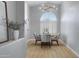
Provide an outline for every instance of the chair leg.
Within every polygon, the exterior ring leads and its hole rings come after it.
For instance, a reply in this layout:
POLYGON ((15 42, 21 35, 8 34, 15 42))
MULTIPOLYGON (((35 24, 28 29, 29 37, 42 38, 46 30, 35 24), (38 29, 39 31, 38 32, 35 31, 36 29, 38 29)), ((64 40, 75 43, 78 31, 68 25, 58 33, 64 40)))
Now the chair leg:
POLYGON ((49 41, 49 47, 51 47, 51 43, 49 41))
POLYGON ((51 40, 51 46, 53 44, 51 40))
POLYGON ((37 43, 37 39, 35 42, 35 46, 37 43))
POLYGON ((41 49, 42 47, 42 41, 41 43, 41 49))
POLYGON ((59 46, 58 40, 56 41, 58 46, 59 46))

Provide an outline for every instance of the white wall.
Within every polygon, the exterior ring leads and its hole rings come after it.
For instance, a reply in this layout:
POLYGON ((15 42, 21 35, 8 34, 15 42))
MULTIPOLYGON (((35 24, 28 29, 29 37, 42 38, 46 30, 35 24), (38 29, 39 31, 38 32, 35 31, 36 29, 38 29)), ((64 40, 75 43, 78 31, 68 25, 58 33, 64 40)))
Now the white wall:
POLYGON ((24 30, 24 37, 27 41, 29 38, 29 7, 26 1, 25 3, 25 9, 24 7, 25 13, 25 17, 24 21, 25 19, 24 30))
MULTIPOLYGON (((7 6, 8 18, 8 22, 12 22, 10 21, 16 22, 16 1, 7 1, 7 6)), ((9 34, 10 40, 13 40, 14 38, 13 30, 11 29, 9 29, 9 34)))
POLYGON ((16 21, 19 25, 20 24, 19 37, 19 38, 23 38, 24 36, 24 1, 16 1, 16 21))
POLYGON ((24 24, 24 1, 16 1, 16 21, 20 24, 24 24))
POLYGON ((30 29, 30 38, 33 38, 33 36, 32 36, 34 32, 36 33, 40 33, 40 18, 42 14, 41 10, 38 9, 38 6, 32 6, 34 7, 29 7, 29 13, 30 11, 29 15, 29 19, 30 29))
MULTIPOLYGON (((30 6, 29 9, 29 13, 30 11, 29 16, 30 24, 29 22, 30 26, 30 35, 31 37, 29 38, 33 38, 33 33, 35 32, 36 33, 40 33, 40 19, 42 15, 44 12, 42 12, 39 8, 40 5, 35 5, 37 6, 30 6)), ((57 4, 58 10, 53 12, 55 13, 57 17, 57 32, 60 33, 60 5, 61 7, 60 3, 58 6, 57 4)))
POLYGON ((64 2, 62 6, 62 10, 61 13, 62 11, 61 20, 61 31, 63 39, 64 42, 72 48, 75 52, 79 54, 79 45, 78 47, 79 43, 79 12, 78 14, 79 10, 79 2, 64 2))
MULTIPOLYGON (((24 2, 22 1, 7 1, 7 5, 8 13, 8 18, 9 22, 13 21, 14 22, 18 22, 16 23, 20 24, 19 37, 19 38, 23 38, 24 36, 24 2)), ((13 30, 10 29, 9 32, 10 30, 10 39, 13 39, 13 30)))
POLYGON ((17 22, 16 21, 16 1, 7 1, 7 7, 8 11, 7 9, 8 15, 8 20, 11 21, 17 22))

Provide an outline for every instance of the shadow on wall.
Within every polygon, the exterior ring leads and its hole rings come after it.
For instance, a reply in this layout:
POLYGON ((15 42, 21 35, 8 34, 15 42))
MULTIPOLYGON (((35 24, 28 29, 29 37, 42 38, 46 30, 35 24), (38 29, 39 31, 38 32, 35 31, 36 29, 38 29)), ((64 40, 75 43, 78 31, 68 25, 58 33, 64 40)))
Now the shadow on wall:
POLYGON ((67 36, 65 34, 61 34, 61 38, 66 45, 67 43, 67 36))

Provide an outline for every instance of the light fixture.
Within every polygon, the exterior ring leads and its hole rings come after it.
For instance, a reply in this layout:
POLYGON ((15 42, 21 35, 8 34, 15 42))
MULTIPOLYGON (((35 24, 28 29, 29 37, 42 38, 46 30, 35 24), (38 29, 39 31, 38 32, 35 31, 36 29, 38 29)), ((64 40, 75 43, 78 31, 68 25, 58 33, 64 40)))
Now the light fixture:
POLYGON ((40 10, 45 11, 50 11, 57 10, 58 9, 55 4, 51 3, 47 3, 49 2, 41 4, 41 6, 39 8, 40 10))

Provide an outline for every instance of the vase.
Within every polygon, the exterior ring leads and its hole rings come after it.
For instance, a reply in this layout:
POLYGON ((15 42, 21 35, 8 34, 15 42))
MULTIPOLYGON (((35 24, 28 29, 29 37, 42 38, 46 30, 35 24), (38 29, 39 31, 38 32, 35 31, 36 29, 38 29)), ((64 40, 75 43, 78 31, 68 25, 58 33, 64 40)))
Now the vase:
POLYGON ((19 30, 14 30, 14 38, 15 40, 19 39, 19 30))

